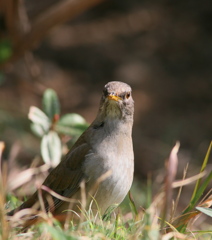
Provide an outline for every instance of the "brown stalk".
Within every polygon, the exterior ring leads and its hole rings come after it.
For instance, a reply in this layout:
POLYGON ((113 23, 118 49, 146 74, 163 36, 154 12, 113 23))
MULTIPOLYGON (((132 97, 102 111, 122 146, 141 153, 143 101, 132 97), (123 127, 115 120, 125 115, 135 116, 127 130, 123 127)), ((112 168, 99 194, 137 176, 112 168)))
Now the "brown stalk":
POLYGON ((98 4, 104 0, 65 0, 61 1, 50 8, 39 16, 37 18, 34 22, 31 23, 31 28, 29 32, 20 36, 16 43, 14 43, 14 48, 13 55, 0 67, 5 67, 8 63, 17 59, 26 52, 36 47, 48 31, 53 27, 60 24, 72 19, 85 11, 90 8, 98 4))
POLYGON ((16 34, 17 30, 16 26, 17 22, 18 12, 17 13, 18 9, 17 7, 18 5, 18 1, 16 0, 1 0, 0 7, 1 10, 4 16, 6 28, 8 33, 11 37, 14 37, 16 34))

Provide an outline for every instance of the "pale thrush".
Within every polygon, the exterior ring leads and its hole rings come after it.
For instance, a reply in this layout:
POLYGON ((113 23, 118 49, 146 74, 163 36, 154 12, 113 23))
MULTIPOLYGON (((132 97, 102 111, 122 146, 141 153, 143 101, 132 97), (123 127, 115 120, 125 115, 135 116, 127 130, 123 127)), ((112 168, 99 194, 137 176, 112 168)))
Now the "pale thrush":
MULTIPOLYGON (((134 166, 134 158, 132 138, 131 136, 132 132, 134 109, 134 103, 132 96, 131 87, 127 84, 122 82, 114 81, 106 84, 103 90, 98 113, 94 121, 80 137, 57 167, 50 172, 43 184, 55 192, 67 198, 77 199, 79 203, 71 204, 55 197, 51 197, 53 201, 47 201, 49 194, 43 191, 43 196, 45 209, 55 215, 66 213, 69 207, 79 212, 81 199, 81 195, 80 186, 83 181, 85 182, 85 191, 87 195, 92 194, 95 200, 92 206, 93 210, 99 209, 102 215, 110 205, 121 203, 130 189, 133 180, 134 166), (97 182, 105 173, 109 175, 100 183, 93 193, 92 191, 97 182)), ((16 212, 22 209, 31 208, 41 209, 38 197, 37 192, 19 207, 7 214, 12 215, 16 212)))

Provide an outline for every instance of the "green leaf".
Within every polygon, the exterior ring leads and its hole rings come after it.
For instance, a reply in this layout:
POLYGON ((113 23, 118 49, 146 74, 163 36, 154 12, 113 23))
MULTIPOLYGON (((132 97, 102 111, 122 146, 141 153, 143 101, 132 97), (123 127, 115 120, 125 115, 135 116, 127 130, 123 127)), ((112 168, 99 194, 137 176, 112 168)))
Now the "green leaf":
POLYGON ((86 128, 87 130, 87 126, 86 125, 82 126, 80 127, 82 128, 77 128, 65 127, 57 125, 56 124, 55 129, 56 131, 61 134, 72 136, 72 137, 79 136, 83 133, 86 128))
POLYGON ((80 135, 87 129, 88 125, 88 124, 83 117, 82 118, 79 114, 73 113, 69 114, 67 114, 63 115, 60 119, 55 125, 55 130, 60 133, 63 134, 73 136, 78 136, 80 135))
POLYGON ((51 120, 53 120, 55 116, 60 114, 60 105, 57 94, 53 89, 48 89, 44 92, 43 99, 43 107, 44 111, 51 120))
POLYGON ((129 190, 128 194, 130 203, 130 207, 132 212, 134 216, 138 216, 138 212, 133 198, 131 193, 129 190))
POLYGON ((41 137, 46 133, 43 128, 42 125, 41 125, 37 123, 32 123, 30 126, 30 127, 32 131, 36 136, 41 137))
POLYGON ((8 40, 4 40, 0 42, 0 63, 1 63, 8 59, 12 54, 12 45, 10 41, 8 40))
POLYGON ((48 131, 51 125, 49 118, 47 117, 45 113, 38 108, 34 106, 31 106, 29 111, 28 118, 35 124, 41 125, 41 126, 45 132, 49 132, 48 131))
POLYGON ((57 124, 62 126, 75 127, 82 125, 85 125, 86 124, 86 120, 81 116, 79 114, 73 113, 69 113, 71 114, 66 114, 61 117, 57 124))
MULTIPOLYGON (((210 144, 207 152, 203 162, 202 165, 200 172, 200 173, 204 171, 207 166, 210 154, 212 147, 212 141, 210 144)), ((192 202, 193 198, 195 198, 197 192, 202 179, 201 178, 197 180, 193 193, 191 199, 192 202)))
POLYGON ((211 217, 212 217, 212 209, 203 207, 196 207, 197 210, 211 217))
POLYGON ((61 159, 62 153, 62 146, 61 141, 57 133, 53 131, 50 131, 48 134, 43 136, 41 143, 41 154, 43 159, 46 164, 48 164, 53 167, 57 166, 61 159))
POLYGON ((194 196, 190 202, 188 207, 183 211, 183 214, 185 214, 192 210, 200 199, 203 194, 205 190, 209 185, 212 179, 212 170, 203 182, 196 192, 195 196, 194 196))
POLYGON ((6 80, 6 78, 4 73, 0 72, 0 87, 6 80))

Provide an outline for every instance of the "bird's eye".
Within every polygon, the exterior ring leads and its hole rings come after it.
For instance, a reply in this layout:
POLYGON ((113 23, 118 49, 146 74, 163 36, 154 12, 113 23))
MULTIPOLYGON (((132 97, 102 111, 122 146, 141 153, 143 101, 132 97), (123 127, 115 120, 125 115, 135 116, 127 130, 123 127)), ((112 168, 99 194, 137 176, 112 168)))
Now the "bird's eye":
POLYGON ((104 88, 103 90, 103 94, 104 96, 108 95, 108 91, 107 88, 104 88))
POLYGON ((126 93, 126 99, 129 99, 130 95, 130 92, 126 93))

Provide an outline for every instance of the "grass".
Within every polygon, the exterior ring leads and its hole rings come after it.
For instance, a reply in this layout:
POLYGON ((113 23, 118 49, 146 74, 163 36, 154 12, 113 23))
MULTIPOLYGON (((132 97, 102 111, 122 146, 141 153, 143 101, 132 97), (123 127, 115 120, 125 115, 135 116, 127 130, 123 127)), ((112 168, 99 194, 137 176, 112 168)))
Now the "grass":
MULTIPOLYGON (((210 189, 207 195, 206 190, 210 185, 212 178, 212 172, 207 173, 208 160, 212 145, 211 143, 199 173, 196 177, 186 179, 186 169, 183 180, 175 182, 175 176, 177 168, 177 154, 179 147, 177 143, 171 153, 166 168, 166 176, 163 184, 156 194, 152 193, 153 186, 151 178, 148 179, 147 184, 141 187, 140 183, 134 184, 130 194, 126 198, 123 204, 110 214, 107 215, 104 219, 100 218, 95 219, 90 211, 82 211, 81 214, 83 221, 76 223, 69 221, 63 226, 49 214, 43 213, 44 221, 41 223, 33 226, 26 232, 20 232, 20 229, 13 227, 13 222, 8 222, 5 213, 5 206, 13 207, 19 203, 18 199, 13 195, 6 195, 6 177, 3 163, 0 188, 0 219, 1 223, 0 228, 2 240, 11 239, 43 239, 47 240, 54 239, 66 240, 83 239, 106 239, 123 240, 128 239, 155 240, 188 239, 208 240, 212 239, 212 227, 205 222, 198 226, 194 224, 195 220, 203 215, 204 210, 210 216, 211 212, 210 207, 212 204, 212 197, 210 189), (177 209, 184 185, 194 183, 195 180, 193 193, 190 200, 188 200, 187 207, 181 213, 177 209), (173 187, 177 187, 178 193, 176 199, 173 199, 173 187)), ((0 158, 4 147, 3 142, 0 145, 0 158)))

